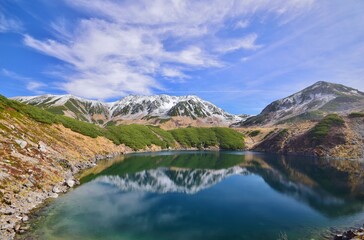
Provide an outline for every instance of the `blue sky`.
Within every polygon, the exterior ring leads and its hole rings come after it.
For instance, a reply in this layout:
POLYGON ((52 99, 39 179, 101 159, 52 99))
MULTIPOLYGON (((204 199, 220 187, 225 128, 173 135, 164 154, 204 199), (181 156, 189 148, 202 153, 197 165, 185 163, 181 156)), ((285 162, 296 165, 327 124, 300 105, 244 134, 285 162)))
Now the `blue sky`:
POLYGON ((122 1, 102 0, 60 0, 56 1, 42 0, 1 0, 0 8, 0 94, 10 97, 22 95, 55 94, 73 94, 81 97, 111 101, 130 94, 146 95, 157 94, 184 95, 193 94, 210 101, 229 112, 255 114, 272 101, 291 94, 321 80, 344 84, 364 91, 364 1, 358 0, 206 0, 154 0, 126 0, 122 1))

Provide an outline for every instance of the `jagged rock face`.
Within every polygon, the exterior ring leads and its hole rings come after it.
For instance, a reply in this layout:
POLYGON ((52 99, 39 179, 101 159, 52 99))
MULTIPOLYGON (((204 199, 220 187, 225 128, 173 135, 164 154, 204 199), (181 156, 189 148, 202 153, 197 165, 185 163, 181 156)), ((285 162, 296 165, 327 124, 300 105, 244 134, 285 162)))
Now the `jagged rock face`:
POLYGON ((144 96, 128 96, 116 102, 110 103, 104 103, 99 101, 83 99, 70 95, 42 95, 44 96, 26 97, 16 97, 14 99, 25 103, 41 107, 58 114, 63 114, 80 120, 102 124, 112 121, 125 120, 131 120, 148 119, 153 117, 166 118, 177 116, 182 116, 194 119, 209 119, 209 121, 217 120, 221 122, 229 124, 241 121, 246 119, 247 115, 233 115, 226 112, 209 102, 203 100, 195 96, 172 96, 166 95, 144 96))
POLYGON ((263 111, 258 115, 250 118, 243 122, 234 125, 236 126, 265 125, 270 125, 282 122, 297 119, 295 120, 304 119, 319 119, 328 113, 334 112, 343 113, 348 113, 354 111, 360 111, 364 110, 364 93, 352 88, 337 84, 320 81, 309 87, 288 97, 278 100, 273 102, 263 109, 263 111))

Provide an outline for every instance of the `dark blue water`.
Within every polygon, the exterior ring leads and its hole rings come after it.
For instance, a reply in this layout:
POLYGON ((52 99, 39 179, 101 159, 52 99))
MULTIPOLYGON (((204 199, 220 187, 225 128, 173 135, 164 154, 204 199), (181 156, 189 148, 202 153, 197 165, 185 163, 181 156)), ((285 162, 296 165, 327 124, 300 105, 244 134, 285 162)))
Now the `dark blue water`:
POLYGON ((169 239, 175 240, 184 239, 278 239, 286 236, 290 239, 322 239, 322 233, 331 227, 342 228, 364 222, 363 196, 364 192, 362 166, 359 162, 321 160, 304 157, 288 157, 258 153, 240 152, 171 152, 156 154, 136 154, 127 156, 123 159, 117 160, 112 165, 97 169, 82 178, 83 185, 55 200, 47 207, 38 213, 39 217, 34 220, 32 232, 22 238, 30 236, 41 239, 169 239))

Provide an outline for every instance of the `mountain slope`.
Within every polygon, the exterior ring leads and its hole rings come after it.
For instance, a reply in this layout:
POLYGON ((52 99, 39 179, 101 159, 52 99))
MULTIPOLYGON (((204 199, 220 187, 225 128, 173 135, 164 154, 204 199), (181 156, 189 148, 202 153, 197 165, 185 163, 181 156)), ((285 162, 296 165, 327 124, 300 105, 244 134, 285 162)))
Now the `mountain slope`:
POLYGON ((108 119, 109 117, 108 105, 104 103, 97 101, 93 100, 89 100, 77 97, 70 95, 40 95, 42 96, 22 97, 17 97, 13 98, 13 99, 21 102, 39 107, 46 109, 51 112, 57 114, 65 115, 79 120, 90 122, 96 122, 100 120, 108 119))
POLYGON ((174 117, 184 117, 213 124, 215 123, 225 125, 244 120, 244 115, 237 116, 228 113, 217 107, 211 103, 203 100, 195 96, 172 96, 166 95, 144 96, 127 96, 116 102, 110 103, 105 103, 98 101, 84 99, 70 95, 41 95, 43 96, 25 97, 16 97, 15 100, 28 104, 34 105, 48 110, 54 113, 66 115, 80 120, 102 124, 114 122, 137 120, 143 120, 147 121, 152 119, 156 119, 162 122, 174 117))
POLYGON ((328 113, 339 113, 346 114, 355 111, 364 111, 364 93, 352 88, 343 85, 320 81, 290 96, 273 102, 263 109, 261 113, 244 121, 233 125, 236 126, 267 125, 271 125, 283 122, 300 120, 303 119, 320 119, 328 113))
MULTIPOLYGON (((277 127, 266 135, 262 140, 252 147, 253 150, 278 153, 300 155, 308 155, 322 157, 333 157, 343 159, 364 159, 364 115, 356 115, 350 114, 347 116, 340 116, 336 114, 328 114, 321 120, 315 124, 312 122, 299 122, 287 128, 279 128, 283 125, 277 127)), ((287 127, 287 125, 282 126, 287 127)))

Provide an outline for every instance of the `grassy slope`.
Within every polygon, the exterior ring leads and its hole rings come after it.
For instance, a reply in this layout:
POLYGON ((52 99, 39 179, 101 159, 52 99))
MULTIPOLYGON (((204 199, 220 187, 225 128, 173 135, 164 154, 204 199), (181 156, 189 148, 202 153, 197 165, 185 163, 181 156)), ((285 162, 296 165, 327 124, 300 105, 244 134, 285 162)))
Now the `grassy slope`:
POLYGON ((345 122, 344 121, 339 115, 335 114, 330 114, 326 116, 319 122, 319 123, 314 126, 310 133, 310 138, 311 136, 313 140, 316 140, 320 142, 324 140, 327 135, 328 135, 330 130, 334 127, 339 127, 343 126, 345 122))
POLYGON ((123 144, 130 147, 135 150, 142 149, 148 146, 155 145, 160 146, 163 148, 175 147, 176 142, 185 147, 194 147, 201 148, 213 146, 218 146, 223 149, 240 149, 244 148, 244 142, 242 134, 227 128, 190 128, 178 129, 170 131, 166 131, 154 126, 147 126, 134 124, 119 126, 111 126, 104 128, 90 123, 84 122, 64 116, 54 114, 34 106, 27 105, 16 101, 10 100, 0 95, 0 111, 7 109, 11 109, 14 114, 23 114, 40 123, 47 124, 61 124, 65 127, 82 134, 94 138, 100 136, 106 137, 118 145, 123 144))
POLYGON ((213 128, 187 128, 175 129, 170 131, 178 143, 185 147, 193 147, 202 148, 212 146, 219 146, 224 149, 240 149, 244 148, 244 142, 241 134, 231 129, 225 128, 220 128, 217 127, 213 128))

